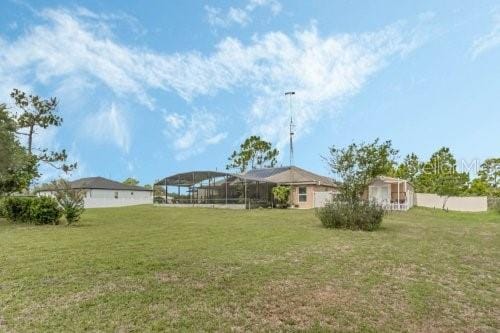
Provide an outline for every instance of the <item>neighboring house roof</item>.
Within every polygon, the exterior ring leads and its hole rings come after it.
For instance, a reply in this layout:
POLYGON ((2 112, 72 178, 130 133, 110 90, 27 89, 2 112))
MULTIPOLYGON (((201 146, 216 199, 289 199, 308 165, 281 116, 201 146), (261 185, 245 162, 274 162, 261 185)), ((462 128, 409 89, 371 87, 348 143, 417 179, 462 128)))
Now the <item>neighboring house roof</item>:
MULTIPOLYGON (((139 191, 152 191, 151 189, 147 189, 143 187, 139 186, 129 185, 101 177, 89 177, 87 178, 83 178, 70 182, 71 188, 76 189, 97 189, 116 190, 139 191)), ((52 190, 50 185, 42 188, 38 191, 48 191, 52 190)))
POLYGON ((290 167, 267 168, 250 170, 242 174, 243 177, 258 181, 259 180, 280 184, 294 185, 303 184, 309 184, 322 185, 335 187, 338 185, 330 178, 319 175, 295 166, 288 166, 290 167))

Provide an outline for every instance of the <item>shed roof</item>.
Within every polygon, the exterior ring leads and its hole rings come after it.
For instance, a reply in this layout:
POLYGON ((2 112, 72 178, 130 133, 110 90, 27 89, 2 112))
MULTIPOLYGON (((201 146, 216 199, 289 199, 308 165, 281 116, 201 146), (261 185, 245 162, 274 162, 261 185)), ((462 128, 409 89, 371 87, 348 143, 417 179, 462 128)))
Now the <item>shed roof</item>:
POLYGON ((395 183, 408 182, 407 180, 399 178, 394 177, 386 176, 381 175, 374 178, 374 180, 380 180, 384 182, 391 183, 395 183))
POLYGON ((400 178, 393 177, 381 175, 376 177, 369 183, 372 184, 379 182, 390 184, 405 183, 406 183, 413 188, 413 184, 410 181, 400 178))

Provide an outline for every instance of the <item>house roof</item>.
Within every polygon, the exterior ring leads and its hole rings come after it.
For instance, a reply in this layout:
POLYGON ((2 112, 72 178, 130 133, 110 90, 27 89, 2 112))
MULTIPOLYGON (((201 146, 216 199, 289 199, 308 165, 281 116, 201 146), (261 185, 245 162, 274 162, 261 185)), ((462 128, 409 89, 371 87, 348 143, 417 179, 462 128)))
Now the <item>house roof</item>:
MULTIPOLYGON (((72 189, 99 189, 116 190, 139 191, 152 191, 151 189, 147 189, 143 187, 139 186, 129 185, 125 184, 105 178, 101 177, 90 177, 86 178, 83 178, 69 182, 72 189)), ((49 185, 40 189, 40 191, 51 190, 51 186, 49 185)))
POLYGON ((280 184, 296 185, 297 184, 312 184, 336 187, 338 185, 330 178, 316 174, 301 168, 294 166, 285 167, 270 168, 250 170, 242 174, 243 177, 247 177, 253 180, 260 180, 273 183, 280 184))

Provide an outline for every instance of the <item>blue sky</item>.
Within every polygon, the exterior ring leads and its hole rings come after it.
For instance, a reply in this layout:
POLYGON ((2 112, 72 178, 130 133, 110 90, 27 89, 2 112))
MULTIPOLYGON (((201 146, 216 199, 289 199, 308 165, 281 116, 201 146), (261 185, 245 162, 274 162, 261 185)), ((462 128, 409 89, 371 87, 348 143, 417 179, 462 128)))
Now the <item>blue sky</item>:
MULTIPOLYGON (((98 175, 120 180, 130 176, 138 178, 143 184, 173 173, 195 169, 223 170, 228 156, 247 135, 257 134, 274 143, 281 150, 280 163, 288 164, 287 125, 289 112, 283 92, 294 89, 293 113, 296 120, 295 164, 319 173, 329 174, 321 158, 332 144, 343 146, 353 142, 391 139, 402 155, 413 152, 426 159, 441 146, 449 146, 457 157, 470 163, 499 155, 500 94, 500 6, 497 1, 458 2, 454 1, 282 1, 278 0, 137 2, 128 4, 122 1, 19 1, 3 1, 0 5, 0 100, 9 103, 8 94, 15 86, 47 97, 58 96, 64 123, 61 128, 42 133, 36 139, 38 145, 67 149, 80 166, 72 178, 98 175)), ((42 181, 57 176, 55 170, 46 170, 42 181)))

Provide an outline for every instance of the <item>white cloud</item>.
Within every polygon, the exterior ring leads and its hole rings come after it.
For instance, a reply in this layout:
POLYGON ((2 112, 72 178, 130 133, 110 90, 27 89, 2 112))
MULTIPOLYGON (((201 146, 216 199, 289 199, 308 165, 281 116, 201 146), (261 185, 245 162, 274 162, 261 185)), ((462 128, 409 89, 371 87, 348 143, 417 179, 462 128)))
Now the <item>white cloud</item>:
POLYGON ((205 6, 205 9, 207 16, 208 23, 212 26, 217 27, 227 28, 234 24, 237 24, 241 26, 245 26, 252 21, 251 16, 252 12, 260 7, 269 9, 273 15, 277 15, 282 10, 282 6, 280 2, 276 0, 250 0, 244 7, 240 8, 231 7, 225 12, 220 8, 209 6, 205 6))
POLYGON ((274 15, 276 15, 281 12, 282 8, 282 6, 280 2, 276 0, 250 0, 248 4, 246 5, 245 9, 250 12, 254 10, 259 7, 268 7, 274 15))
POLYGON ((500 10, 496 10, 493 15, 493 28, 489 33, 474 40, 471 51, 471 55, 473 60, 483 53, 488 51, 499 46, 500 46, 500 10))
POLYGON ((127 170, 130 172, 133 172, 135 168, 134 163, 130 161, 128 161, 127 163, 126 161, 127 166, 127 170))
MULTIPOLYGON (((151 95, 152 90, 173 91, 189 102, 198 96, 215 95, 221 91, 233 91, 243 87, 253 99, 247 113, 247 132, 263 135, 268 140, 284 145, 286 141, 288 112, 283 94, 287 90, 296 90, 294 105, 298 135, 303 134, 319 119, 338 110, 338 105, 358 92, 370 77, 397 56, 407 55, 422 42, 416 29, 409 29, 402 23, 393 24, 374 32, 321 36, 315 26, 290 33, 271 32, 258 36, 246 44, 235 38, 224 38, 215 47, 214 52, 205 55, 195 51, 182 53, 167 54, 127 46, 116 41, 105 19, 96 25, 99 15, 91 18, 92 24, 87 21, 92 15, 81 9, 75 13, 63 9, 43 11, 44 22, 9 43, 0 41, 0 74, 17 82, 33 82, 33 76, 41 83, 60 82, 76 77, 88 82, 99 82, 113 91, 117 98, 132 98, 151 108, 155 108, 155 102, 151 95), (109 29, 100 29, 106 25, 109 29)), ((171 114, 165 121, 177 135, 173 144, 178 151, 189 150, 188 156, 203 150, 206 145, 214 144, 224 137, 217 129, 217 124, 207 112, 194 111, 192 115, 171 114), (189 133, 194 124, 200 124, 208 136, 189 133)), ((97 116, 110 121, 104 130, 99 122, 96 130, 110 137, 126 152, 130 144, 130 135, 120 111, 114 106, 97 116)), ((261 0, 248 3, 246 10, 274 2, 261 0)))
POLYGON ((185 121, 184 117, 176 113, 172 113, 174 114, 169 114, 165 115, 164 119, 166 122, 172 129, 177 130, 183 127, 185 123, 185 121))
POLYGON ((9 23, 8 25, 9 29, 14 30, 18 29, 18 23, 14 21, 14 22, 9 23))
MULTIPOLYGON (((66 173, 59 169, 45 163, 40 163, 40 169, 41 177, 36 180, 36 184, 43 184, 59 178, 69 179, 74 180, 82 177, 88 173, 88 169, 86 163, 82 160, 74 141, 69 148, 65 146, 68 157, 66 163, 71 164, 77 162, 77 168, 69 173, 66 173)), ((56 141, 57 128, 52 127, 42 131, 38 137, 35 137, 36 146, 47 148, 52 151, 59 151, 62 149, 56 141)))
POLYGON ((68 174, 64 174, 59 176, 62 177, 67 178, 71 180, 75 180, 87 176, 85 175, 89 175, 90 171, 87 165, 83 160, 81 156, 78 152, 77 148, 73 146, 69 151, 68 154, 68 162, 72 163, 77 162, 77 168, 68 174))
POLYGON ((113 102, 110 106, 103 107, 97 114, 93 114, 88 116, 85 122, 85 129, 90 138, 98 142, 106 143, 110 142, 120 148, 123 152, 128 153, 130 146, 130 132, 129 127, 123 112, 113 102))
POLYGON ((60 85, 57 87, 52 95, 54 96, 58 96, 59 104, 59 108, 60 108, 66 111, 76 112, 81 109, 81 99, 82 95, 93 93, 96 87, 95 83, 84 76, 70 76, 65 78, 60 81, 60 85))
POLYGON ((32 74, 34 74, 37 81, 43 84, 57 78, 59 79, 69 75, 90 75, 104 83, 118 95, 133 94, 143 104, 152 107, 152 100, 146 93, 141 84, 142 79, 137 72, 143 64, 137 58, 141 56, 132 50, 114 43, 109 34, 110 29, 105 20, 98 24, 88 24, 85 20, 88 16, 72 15, 68 10, 59 10, 43 10, 42 17, 46 20, 47 24, 38 25, 12 43, 3 43, 4 48, 0 54, 0 72, 7 72, 11 78, 33 80, 32 74))
POLYGON ((218 144, 227 137, 227 133, 218 131, 217 117, 213 114, 203 110, 196 110, 189 116, 183 115, 176 113, 168 113, 164 115, 164 119, 167 125, 165 132, 166 136, 171 140, 174 148, 178 152, 176 158, 180 160, 184 159, 202 152, 210 145, 218 144))
POLYGON ((228 20, 234 22, 243 26, 247 24, 250 20, 250 18, 248 14, 245 10, 239 8, 235 8, 231 7, 229 10, 228 15, 228 20))
POLYGON ((388 63, 391 56, 405 54, 415 47, 414 41, 403 34, 400 25, 394 25, 377 32, 358 35, 343 35, 321 38, 315 28, 296 32, 293 38, 281 33, 268 34, 249 49, 251 53, 260 55, 264 60, 269 62, 269 66, 255 69, 262 77, 255 83, 258 94, 253 103, 248 118, 252 131, 276 142, 282 147, 286 144, 288 130, 286 125, 289 119, 288 106, 284 95, 285 91, 293 90, 297 93, 293 98, 294 119, 297 125, 297 138, 307 132, 311 124, 338 110, 338 105, 351 96, 359 92, 370 77, 388 63))

